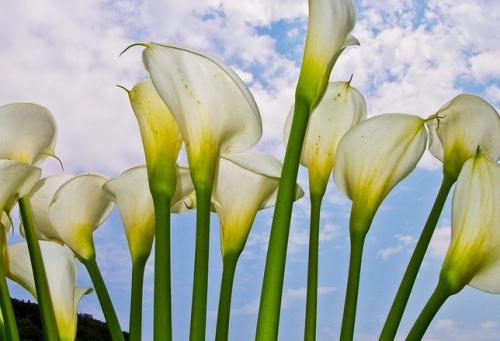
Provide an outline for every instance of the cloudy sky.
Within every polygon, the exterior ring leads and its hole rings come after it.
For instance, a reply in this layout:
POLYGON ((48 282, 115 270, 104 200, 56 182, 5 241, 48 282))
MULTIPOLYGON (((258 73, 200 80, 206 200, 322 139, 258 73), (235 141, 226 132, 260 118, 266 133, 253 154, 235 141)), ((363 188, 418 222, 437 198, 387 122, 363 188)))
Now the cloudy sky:
MULTIPOLYGON (((55 115, 59 128, 56 152, 70 173, 91 171, 114 177, 124 170, 144 162, 138 128, 124 92, 114 85, 130 87, 146 77, 137 48, 118 58, 121 49, 136 41, 171 42, 197 48, 219 56, 234 68, 251 89, 261 110, 265 133, 257 148, 282 158, 284 151, 281 140, 282 127, 292 101, 303 48, 307 16, 307 0, 257 0, 244 2, 228 0, 126 0, 122 1, 2 0, 0 4, 0 78, 4 85, 0 94, 0 105, 15 102, 36 102, 49 108, 55 115)), ((353 74, 352 84, 365 95, 370 116, 382 113, 399 112, 428 116, 458 93, 466 92, 481 95, 496 107, 500 107, 500 40, 498 34, 500 2, 496 0, 357 0, 357 22, 354 33, 362 45, 350 49, 340 58, 332 74, 333 80, 346 80, 353 74)), ((393 191, 378 213, 368 237, 363 261, 356 340, 374 340, 378 336, 403 271, 431 206, 441 178, 440 164, 427 154, 416 171, 393 191)), ((332 181, 326 197, 322 217, 320 257, 318 340, 330 340, 338 337, 345 287, 349 246, 347 228, 350 202, 335 189, 332 181)), ((447 302, 434 321, 427 335, 427 340, 497 340, 500 333, 500 298, 467 288, 447 302)), ((271 213, 266 211, 259 215, 237 270, 234 292, 230 339, 253 340, 271 213)), ((297 203, 291 232, 283 301, 280 340, 301 340, 303 332, 309 206, 307 197, 297 203)), ((128 303, 130 268, 127 246, 116 211, 95 234, 98 257, 124 330, 128 325, 128 303)), ((174 336, 176 340, 187 340, 190 308, 194 242, 194 214, 173 217, 172 239, 173 253, 174 336)), ((434 287, 449 237, 450 212, 448 204, 440 221, 403 321, 399 338, 404 337, 434 287)), ((213 338, 221 270, 217 221, 214 216, 212 225, 208 317, 208 339, 213 338)), ((144 308, 144 338, 151 339, 152 319, 152 261, 146 276, 144 308)), ((96 298, 93 294, 83 299, 80 311, 103 317, 96 298)), ((59 172, 57 162, 49 159, 44 166, 46 175, 59 172)), ((78 277, 81 287, 91 283, 82 268, 78 277)), ((23 298, 29 297, 19 286, 11 285, 14 295, 23 298)), ((306 188, 307 180, 303 169, 298 180, 306 188)))

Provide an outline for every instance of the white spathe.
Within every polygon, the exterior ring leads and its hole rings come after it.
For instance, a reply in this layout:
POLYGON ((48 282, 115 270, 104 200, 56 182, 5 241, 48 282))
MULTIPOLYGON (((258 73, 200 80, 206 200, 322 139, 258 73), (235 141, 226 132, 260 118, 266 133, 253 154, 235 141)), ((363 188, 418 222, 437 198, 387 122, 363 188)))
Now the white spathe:
POLYGON ((49 207, 49 215, 50 221, 59 236, 60 240, 70 247, 73 252, 81 259, 89 260, 95 257, 95 251, 93 239, 93 232, 109 215, 113 207, 113 202, 108 194, 101 189, 103 185, 108 179, 102 176, 94 174, 84 174, 74 177, 66 182, 57 190, 49 207))
POLYGON ((335 182, 342 191, 353 201, 352 216, 360 220, 355 228, 363 230, 368 229, 372 219, 379 206, 390 191, 403 179, 414 170, 422 155, 425 150, 427 142, 427 133, 425 127, 424 120, 418 116, 402 114, 382 114, 362 122, 347 132, 341 140, 338 146, 335 165, 333 173, 335 182))
POLYGON ((175 119, 156 91, 151 80, 146 80, 135 85, 128 93, 131 105, 139 125, 144 149, 149 180, 149 185, 152 191, 165 194, 171 196, 175 190, 176 168, 176 164, 180 149, 183 141, 182 136, 175 119))
MULTIPOLYGON (((61 185, 73 178, 73 175, 67 174, 61 174, 53 176, 47 177, 40 180, 34 185, 28 196, 30 201, 33 215, 36 222, 36 234, 39 239, 46 240, 60 241, 59 235, 50 222, 49 213, 49 206, 53 199, 54 195, 61 185)), ((24 227, 21 223, 20 230, 22 235, 24 236, 24 227)))
POLYGON ((0 159, 9 159, 34 164, 38 163, 48 156, 54 154, 54 148, 56 140, 56 125, 53 117, 49 110, 42 106, 31 103, 12 103, 0 107, 0 159))
MULTIPOLYGON (((67 341, 74 340, 76 334, 77 324, 77 307, 83 295, 90 293, 93 289, 76 287, 76 266, 73 253, 68 248, 53 242, 47 241, 40 241, 40 247, 43 261, 46 271, 48 284, 55 315, 56 323, 61 341, 67 341)), ((36 289, 27 242, 21 242, 12 245, 7 248, 5 264, 6 275, 29 291, 36 300, 36 289)))
POLYGON ((452 204, 451 243, 443 264, 441 274, 456 291, 461 289, 467 284, 484 291, 500 294, 500 166, 481 153, 466 162, 458 178, 452 204))
MULTIPOLYGON (((310 189, 312 193, 324 193, 329 178, 332 172, 334 166, 337 147, 340 140, 348 130, 366 118, 367 113, 366 104, 363 95, 356 89, 350 86, 350 82, 331 82, 329 85, 321 101, 311 114, 308 124, 306 135, 301 156, 301 164, 308 168, 310 189)), ((294 113, 293 105, 286 120, 284 132, 285 145, 288 141, 294 113)))
POLYGON ((309 0, 309 13, 308 26, 303 61, 297 89, 297 95, 306 98, 311 107, 315 107, 321 99, 326 89, 333 66, 340 55, 345 48, 360 43, 350 33, 354 28, 356 17, 355 8, 352 0, 309 0))
POLYGON ((444 173, 456 180, 464 163, 475 155, 479 146, 483 154, 496 162, 500 157, 500 116, 493 106, 480 97, 466 94, 460 94, 447 103, 434 115, 437 119, 430 119, 426 122, 429 127, 430 137, 429 149, 434 156, 443 162, 444 173))
MULTIPOLYGON (((147 258, 150 254, 155 234, 155 216, 153 200, 149 187, 147 170, 146 166, 139 166, 130 169, 124 172, 118 177, 107 182, 103 186, 103 190, 110 194, 119 209, 120 215, 125 231, 132 259, 134 261, 140 258, 147 258)), ((189 170, 184 167, 177 167, 177 174, 178 179, 176 192, 172 201, 171 212, 176 213, 180 213, 194 207, 191 202, 184 203, 194 191, 190 177, 189 170)))
MULTIPOLYGON (((223 257, 230 254, 239 254, 243 249, 256 215, 259 210, 275 205, 282 166, 278 160, 266 154, 251 152, 244 152, 221 157, 214 184, 214 191, 212 197, 212 204, 219 217, 221 234, 221 248, 223 257)), ((295 200, 303 196, 303 190, 298 186, 295 200)))
POLYGON ((257 143, 262 134, 262 124, 258 108, 252 95, 241 79, 228 67, 216 59, 196 51, 177 46, 152 43, 147 43, 143 52, 143 61, 157 91, 177 121, 185 142, 191 171, 195 182, 212 182, 214 172, 219 155, 244 151, 257 143))

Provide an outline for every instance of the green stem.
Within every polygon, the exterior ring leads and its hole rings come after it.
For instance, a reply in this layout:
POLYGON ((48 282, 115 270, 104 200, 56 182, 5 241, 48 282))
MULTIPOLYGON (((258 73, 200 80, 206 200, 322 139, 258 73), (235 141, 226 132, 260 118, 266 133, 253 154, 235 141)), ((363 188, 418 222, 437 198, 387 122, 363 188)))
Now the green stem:
POLYGON ((216 334, 215 341, 227 341, 228 339, 229 326, 231 302, 232 291, 236 267, 239 255, 227 255, 223 260, 223 268, 219 301, 217 320, 216 334))
MULTIPOLYGON (((3 268, 3 260, 0 260, 0 312, 2 313, 4 322, 3 327, 3 331, 5 334, 6 340, 19 341, 19 335, 16 322, 16 319, 12 305, 11 297, 10 296, 5 275, 3 268)), ((0 257, 4 257, 0 253, 0 257)), ((2 335, 2 331, 0 331, 0 335, 2 335)))
POLYGON ((130 332, 129 339, 131 341, 140 341, 142 333, 142 310, 143 288, 144 273, 147 257, 143 257, 145 258, 140 258, 134 261, 132 267, 132 276, 131 299, 130 309, 129 332, 130 332))
POLYGON ((451 177, 444 175, 441 186, 429 215, 406 270, 392 305, 379 339, 383 341, 387 341, 394 340, 413 287, 436 226, 451 188, 455 181, 451 177))
POLYGON ((423 309, 415 323, 411 329, 406 339, 406 340, 411 341, 416 341, 421 340, 431 322, 441 307, 447 299, 452 293, 449 287, 444 282, 440 280, 435 290, 423 309))
POLYGON ((112 302, 97 264, 95 257, 90 259, 80 259, 86 268, 89 274, 100 303, 106 322, 107 322, 110 334, 113 341, 124 341, 124 337, 119 324, 112 302))
POLYGON ((318 254, 319 238, 320 218, 320 214, 323 195, 319 194, 310 193, 311 210, 310 225, 309 250, 308 261, 308 269, 307 288, 306 305, 305 322, 304 341, 312 341, 316 340, 316 326, 317 304, 318 276, 318 254))
POLYGON ((196 234, 195 257, 193 282, 192 305, 190 331, 190 341, 196 341, 205 340, 206 318, 207 297, 208 277, 209 254, 210 220, 211 197, 212 187, 205 187, 199 186, 196 190, 197 209, 196 234))
POLYGON ((163 340, 168 341, 172 340, 171 300, 171 265, 170 234, 170 198, 162 194, 154 195, 155 219, 155 263, 154 296, 154 340, 163 340))
MULTIPOLYGON (((0 340, 8 340, 7 337, 5 327, 2 320, 1 322, 0 320, 0 340)), ((0 312, 1 314, 1 310, 0 308, 0 312)))
POLYGON ((261 295, 256 334, 256 341, 277 340, 278 334, 281 300, 285 268, 287 248, 293 202, 295 197, 296 183, 300 158, 310 112, 309 104, 300 97, 296 97, 293 120, 283 166, 270 235, 261 295))
POLYGON ((35 222, 33 218, 30 202, 28 198, 24 197, 19 200, 19 207, 22 220, 31 261, 36 289, 36 294, 40 312, 43 329, 44 340, 51 341, 59 339, 57 327, 45 269, 43 261, 40 246, 36 234, 35 222))
POLYGON ((366 232, 353 231, 353 229, 351 229, 350 237, 351 245, 348 278, 342 324, 340 338, 341 341, 352 341, 353 339, 356 315, 357 303, 359 287, 361 265, 362 261, 362 255, 366 233, 366 232))

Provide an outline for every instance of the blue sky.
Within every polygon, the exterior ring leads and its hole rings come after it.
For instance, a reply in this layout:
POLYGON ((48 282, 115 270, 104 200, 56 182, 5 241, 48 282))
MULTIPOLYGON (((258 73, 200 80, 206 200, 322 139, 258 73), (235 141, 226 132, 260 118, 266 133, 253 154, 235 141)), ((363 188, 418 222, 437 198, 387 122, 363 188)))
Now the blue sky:
MULTIPOLYGON (((242 3, 229 0, 111 1, 92 0, 83 2, 48 0, 34 2, 7 0, 0 3, 0 73, 5 85, 0 94, 0 104, 21 101, 32 101, 48 107, 55 115, 60 130, 56 151, 63 160, 67 171, 75 174, 86 171, 98 172, 113 178, 126 169, 143 162, 140 138, 132 112, 122 91, 113 86, 118 83, 129 87, 146 76, 137 49, 118 59, 119 52, 130 43, 143 40, 174 42, 205 50, 222 58, 236 70, 252 90, 263 116, 264 136, 256 148, 282 158, 284 151, 281 140, 282 127, 290 106, 299 69, 306 25, 307 0, 257 1, 242 3)), ((354 32, 362 45, 345 52, 334 69, 331 79, 346 80, 354 73, 353 85, 362 91, 367 101, 369 116, 386 112, 401 112, 428 116, 461 91, 481 95, 496 107, 500 106, 500 48, 497 27, 500 3, 493 0, 435 0, 421 1, 399 0, 356 1, 357 23, 354 32)), ((368 236, 363 260, 356 340, 374 340, 378 335, 411 252, 432 204, 441 178, 440 164, 427 153, 416 171, 393 191, 379 210, 368 236)), ((349 247, 347 225, 350 203, 330 182, 323 209, 320 254, 318 341, 338 338, 346 280, 349 247)), ((427 335, 427 340, 497 340, 500 333, 500 298, 467 288, 447 302, 434 321, 427 335)), ((253 340, 258 301, 272 210, 259 214, 237 269, 233 298, 230 339, 253 340)), ((309 205, 306 196, 295 205, 289 246, 280 334, 280 340, 301 340, 303 332, 309 205)), ((128 251, 118 214, 114 213, 95 233, 98 258, 124 330, 128 327, 130 265, 128 251)), ((194 243, 194 212, 172 218, 174 334, 176 340, 187 340, 190 309, 194 243)), ((448 202, 440 221, 402 323, 400 338, 404 337, 435 285, 441 262, 449 240, 450 211, 448 202)), ((214 215, 212 222, 208 316, 208 339, 213 338, 217 306, 221 266, 217 220, 214 215)), ((144 306, 144 340, 151 340, 153 263, 149 261, 146 276, 144 306)), ((94 294, 82 299, 80 311, 103 317, 94 294)), ((46 175, 59 172, 56 161, 48 160, 43 167, 46 175)), ((81 266, 77 283, 81 286, 91 286, 85 270, 81 266)), ((22 288, 11 284, 15 297, 29 298, 22 288)), ((307 173, 302 168, 298 182, 307 189, 307 173)), ((20 240, 16 234, 10 242, 20 240)))

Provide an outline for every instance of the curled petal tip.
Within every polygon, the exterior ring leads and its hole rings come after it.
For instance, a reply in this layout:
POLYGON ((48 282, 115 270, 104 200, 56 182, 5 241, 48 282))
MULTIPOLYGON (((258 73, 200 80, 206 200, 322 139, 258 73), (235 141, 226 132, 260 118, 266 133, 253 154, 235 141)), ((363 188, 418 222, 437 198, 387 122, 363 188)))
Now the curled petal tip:
POLYGON ((116 84, 115 86, 124 90, 129 94, 130 92, 130 90, 125 87, 121 85, 116 84))
POLYGON ((352 73, 348 81, 347 80, 347 85, 350 86, 351 82, 353 79, 354 74, 352 73))
POLYGON ((57 160, 61 168, 62 172, 64 172, 65 171, 63 162, 62 161, 58 156, 52 153, 43 153, 43 155, 45 155, 49 157, 51 157, 57 160))
POLYGON ((119 54, 120 57, 127 51, 131 48, 137 46, 142 46, 146 48, 150 47, 151 44, 150 43, 146 43, 143 42, 139 43, 135 43, 128 46, 119 54))

